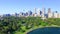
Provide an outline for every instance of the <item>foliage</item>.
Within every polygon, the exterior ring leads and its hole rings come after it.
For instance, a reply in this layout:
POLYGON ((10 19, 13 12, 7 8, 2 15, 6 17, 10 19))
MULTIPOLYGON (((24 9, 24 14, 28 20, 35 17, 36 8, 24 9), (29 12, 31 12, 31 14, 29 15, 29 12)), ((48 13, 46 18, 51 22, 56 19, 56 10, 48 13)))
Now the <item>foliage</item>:
POLYGON ((60 27, 60 19, 58 18, 48 18, 44 20, 41 19, 41 17, 17 17, 11 16, 9 17, 1 17, 4 19, 0 19, 0 34, 21 34, 32 28, 36 26, 39 27, 40 25, 43 26, 47 26, 48 25, 49 26, 53 24, 54 25, 59 25, 60 27))

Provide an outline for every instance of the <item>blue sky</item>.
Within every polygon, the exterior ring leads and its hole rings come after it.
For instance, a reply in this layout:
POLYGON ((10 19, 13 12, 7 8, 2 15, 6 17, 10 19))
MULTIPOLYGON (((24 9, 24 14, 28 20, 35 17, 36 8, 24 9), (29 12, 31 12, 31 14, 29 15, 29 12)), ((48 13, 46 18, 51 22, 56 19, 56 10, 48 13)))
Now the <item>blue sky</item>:
POLYGON ((13 13, 18 12, 16 13, 23 12, 24 12, 23 10, 25 10, 26 13, 26 11, 31 10, 33 11, 34 8, 38 8, 42 9, 43 7, 47 9, 50 8, 53 10, 51 11, 58 11, 59 13, 60 9, 60 0, 0 0, 0 14, 6 14, 11 13, 9 14, 13 13))

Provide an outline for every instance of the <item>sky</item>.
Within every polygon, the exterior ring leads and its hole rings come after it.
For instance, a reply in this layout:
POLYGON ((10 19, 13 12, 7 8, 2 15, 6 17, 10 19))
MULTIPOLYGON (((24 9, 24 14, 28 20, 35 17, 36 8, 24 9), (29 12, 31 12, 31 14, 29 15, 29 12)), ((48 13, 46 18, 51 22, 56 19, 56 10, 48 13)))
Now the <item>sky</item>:
POLYGON ((51 8, 52 11, 58 11, 59 14, 60 12, 60 0, 0 0, 0 14, 9 14, 10 12, 10 14, 22 12, 28 12, 26 11, 31 10, 33 13, 34 11, 33 12, 34 8, 40 8, 41 11, 43 9, 41 8, 46 8, 46 12, 48 8, 51 8))

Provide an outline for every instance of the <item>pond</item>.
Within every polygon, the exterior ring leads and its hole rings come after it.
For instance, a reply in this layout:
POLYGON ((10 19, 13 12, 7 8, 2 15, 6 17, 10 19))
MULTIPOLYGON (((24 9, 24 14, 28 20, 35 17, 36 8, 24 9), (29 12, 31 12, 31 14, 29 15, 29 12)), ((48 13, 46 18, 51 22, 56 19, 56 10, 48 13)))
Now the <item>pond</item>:
POLYGON ((29 32, 26 34, 60 34, 60 27, 46 27, 44 28, 40 28, 29 32))

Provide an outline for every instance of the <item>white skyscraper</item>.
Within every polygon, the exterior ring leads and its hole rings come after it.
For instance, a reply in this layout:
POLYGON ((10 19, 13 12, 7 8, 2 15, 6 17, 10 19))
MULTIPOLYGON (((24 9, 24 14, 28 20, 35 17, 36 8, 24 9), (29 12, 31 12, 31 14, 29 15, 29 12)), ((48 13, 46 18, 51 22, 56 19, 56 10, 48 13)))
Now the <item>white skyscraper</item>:
POLYGON ((54 18, 58 18, 58 15, 57 11, 53 14, 54 16, 54 18))
POLYGON ((34 8, 34 17, 37 17, 37 8, 34 8))
POLYGON ((40 9, 38 7, 37 12, 38 17, 41 17, 40 13, 40 9))
POLYGON ((60 18, 60 14, 58 12, 58 18, 60 18))
POLYGON ((42 19, 45 19, 45 8, 42 8, 42 19))
POLYGON ((50 8, 48 8, 48 18, 52 18, 53 15, 50 8))

